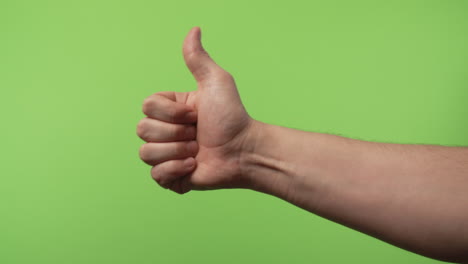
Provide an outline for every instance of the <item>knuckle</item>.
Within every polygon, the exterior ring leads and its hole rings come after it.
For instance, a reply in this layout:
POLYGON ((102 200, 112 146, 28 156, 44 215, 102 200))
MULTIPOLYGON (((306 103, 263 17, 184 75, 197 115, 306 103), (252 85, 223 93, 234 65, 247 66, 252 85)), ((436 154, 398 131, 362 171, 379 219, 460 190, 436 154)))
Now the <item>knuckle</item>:
POLYGON ((215 75, 219 76, 217 77, 224 81, 230 81, 234 80, 234 77, 228 72, 222 69, 215 75))
POLYGON ((159 183, 160 182, 162 177, 161 176, 161 170, 160 166, 154 166, 151 170, 151 176, 155 181, 159 183))
POLYGON ((137 135, 144 140, 147 140, 148 138, 148 124, 147 119, 143 119, 138 123, 137 128, 137 135))
POLYGON ((162 187, 166 189, 170 188, 169 187, 168 181, 164 171, 164 167, 160 166, 154 166, 152 169, 151 173, 151 177, 162 187))
POLYGON ((186 154, 187 152, 187 143, 183 142, 177 142, 176 147, 176 155, 178 156, 182 156, 186 154))
POLYGON ((148 147, 150 145, 146 144, 144 144, 140 147, 139 151, 139 155, 142 160, 146 162, 150 160, 150 153, 148 147))
POLYGON ((174 126, 172 133, 172 136, 173 134, 175 138, 179 139, 183 139, 185 138, 186 130, 185 132, 185 127, 183 126, 174 126))
POLYGON ((182 119, 186 113, 186 111, 180 107, 171 107, 169 113, 170 111, 170 115, 171 121, 175 122, 182 119))
POLYGON ((155 100, 153 96, 151 96, 144 99, 142 106, 143 113, 146 115, 149 115, 150 111, 151 112, 155 105, 155 100))
POLYGON ((195 127, 193 126, 187 126, 185 130, 185 135, 187 139, 195 139, 196 137, 197 131, 195 127))
POLYGON ((177 108, 173 107, 167 109, 168 117, 169 118, 171 123, 173 123, 177 120, 178 112, 177 108))

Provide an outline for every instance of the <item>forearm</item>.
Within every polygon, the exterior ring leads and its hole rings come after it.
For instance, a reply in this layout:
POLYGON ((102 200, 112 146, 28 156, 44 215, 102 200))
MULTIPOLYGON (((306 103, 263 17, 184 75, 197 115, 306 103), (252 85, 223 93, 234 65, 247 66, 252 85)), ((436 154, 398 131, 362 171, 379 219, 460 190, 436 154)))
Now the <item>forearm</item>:
POLYGON ((255 122, 255 126, 252 143, 241 158, 243 173, 248 180, 250 188, 277 196, 311 212, 414 252, 439 259, 467 261, 468 243, 468 148, 463 148, 420 145, 405 145, 367 142, 326 134, 307 132, 255 122))

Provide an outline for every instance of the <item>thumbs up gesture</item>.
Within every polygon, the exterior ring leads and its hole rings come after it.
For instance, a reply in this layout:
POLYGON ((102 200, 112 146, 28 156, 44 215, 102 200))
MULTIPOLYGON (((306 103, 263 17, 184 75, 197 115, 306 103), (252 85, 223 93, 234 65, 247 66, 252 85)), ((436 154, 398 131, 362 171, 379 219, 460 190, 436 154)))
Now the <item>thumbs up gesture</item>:
POLYGON ((152 166, 151 173, 152 177, 161 186, 182 194, 192 190, 201 190, 223 188, 240 188, 245 187, 245 180, 242 176, 241 161, 241 156, 244 150, 252 144, 250 140, 255 121, 247 113, 241 102, 233 77, 213 61, 201 44, 201 31, 199 27, 193 27, 184 40, 183 51, 185 63, 197 82, 197 90, 189 92, 160 92, 147 97, 143 104, 143 112, 147 117, 140 121, 137 128, 137 133, 146 143, 140 149, 140 157, 146 163, 152 166))

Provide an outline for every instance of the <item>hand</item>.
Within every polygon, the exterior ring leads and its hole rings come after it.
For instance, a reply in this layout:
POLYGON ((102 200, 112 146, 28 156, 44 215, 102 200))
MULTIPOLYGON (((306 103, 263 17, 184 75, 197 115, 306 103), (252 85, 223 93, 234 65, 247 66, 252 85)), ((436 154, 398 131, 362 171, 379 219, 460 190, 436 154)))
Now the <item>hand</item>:
POLYGON ((144 140, 148 142, 141 147, 140 152, 141 159, 152 166, 151 175, 161 186, 182 194, 194 189, 200 190, 222 188, 237 188, 244 187, 240 165, 240 157, 245 146, 254 121, 247 113, 241 102, 233 77, 214 62, 202 47, 200 27, 193 27, 185 39, 183 47, 183 54, 187 66, 197 81, 198 90, 190 92, 162 92, 151 95, 143 102, 143 112, 148 116, 138 123, 137 133, 144 140))

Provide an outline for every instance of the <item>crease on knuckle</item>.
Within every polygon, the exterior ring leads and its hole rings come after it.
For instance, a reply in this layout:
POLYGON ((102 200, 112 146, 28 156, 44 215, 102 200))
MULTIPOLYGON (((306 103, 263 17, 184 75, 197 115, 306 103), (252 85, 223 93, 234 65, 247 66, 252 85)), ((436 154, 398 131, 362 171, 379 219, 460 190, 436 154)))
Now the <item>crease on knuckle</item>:
POLYGON ((169 113, 171 120, 171 122, 175 123, 176 122, 182 120, 184 116, 186 113, 185 109, 184 109, 178 105, 171 108, 170 109, 169 113))
POLYGON ((167 117, 169 122, 174 123, 178 120, 176 119, 177 113, 177 109, 175 107, 171 107, 171 108, 166 109, 167 117))
POLYGON ((139 152, 139 154, 141 159, 146 162, 149 162, 150 160, 150 155, 148 147, 148 144, 144 144, 140 147, 139 152))
POLYGON ((187 150, 187 143, 185 142, 177 142, 176 144, 175 153, 176 151, 175 155, 180 158, 186 156, 187 150))
POLYGON ((172 135, 177 139, 184 139, 186 134, 185 127, 181 125, 176 125, 178 126, 174 126, 173 130, 171 135, 172 135))
POLYGON ((162 175, 160 166, 154 166, 151 171, 151 175, 154 180, 159 183, 162 181, 162 175))
POLYGON ((138 123, 137 128, 137 134, 140 138, 144 140, 148 140, 148 124, 146 119, 143 119, 138 123))
POLYGON ((143 112, 145 115, 149 115, 154 107, 155 105, 155 101, 154 97, 151 97, 151 96, 147 98, 143 101, 143 106, 142 108, 143 112))

